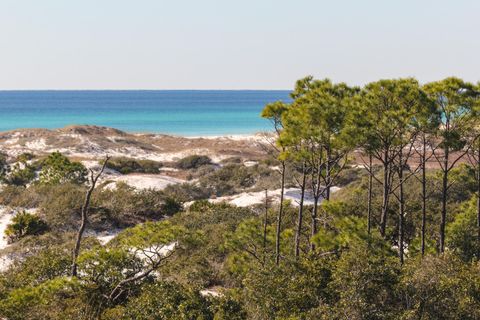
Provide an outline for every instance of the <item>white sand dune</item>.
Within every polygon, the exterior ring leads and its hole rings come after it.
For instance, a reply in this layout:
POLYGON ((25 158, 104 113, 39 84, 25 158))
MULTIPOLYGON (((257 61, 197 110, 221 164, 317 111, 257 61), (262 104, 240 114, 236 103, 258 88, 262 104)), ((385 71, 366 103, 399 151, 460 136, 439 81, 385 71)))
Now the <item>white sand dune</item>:
MULTIPOLYGON (((8 247, 8 242, 5 236, 5 231, 7 227, 10 223, 16 212, 8 208, 2 206, 0 209, 0 251, 8 247)), ((8 255, 0 255, 0 272, 4 271, 10 266, 13 261, 8 255)))
POLYGON ((103 231, 95 231, 90 229, 85 232, 85 236, 88 237, 94 237, 99 241, 101 245, 105 245, 118 235, 122 230, 123 229, 113 228, 114 229, 103 231))
POLYGON ((0 206, 0 251, 8 246, 8 242, 5 236, 5 231, 7 227, 10 223, 12 219, 15 215, 15 211, 10 209, 6 207, 0 206))
MULTIPOLYGON (((22 145, 18 144, 19 140, 17 137, 4 141, 0 145, 5 147, 4 152, 10 156, 14 157, 26 152, 39 153, 49 153, 57 151, 70 157, 93 159, 101 159, 107 154, 113 157, 121 157, 132 158, 142 160, 151 160, 161 162, 166 162, 175 161, 191 155, 202 155, 209 156, 213 162, 219 162, 233 155, 220 155, 206 147, 204 148, 194 147, 180 151, 159 150, 162 148, 156 147, 157 151, 149 150, 145 150, 135 146, 112 146, 108 148, 102 146, 80 135, 75 135, 81 142, 68 147, 58 147, 47 145, 45 137, 29 141, 22 145)), ((258 139, 249 140, 248 136, 236 139, 226 139, 233 141, 250 141, 254 142, 258 139)), ((223 140, 219 136, 216 140, 223 140)), ((108 139, 115 143, 115 140, 108 139)), ((196 138, 199 139, 207 139, 205 138, 196 138)), ((186 138, 188 142, 190 138, 186 138)))
MULTIPOLYGON (((5 236, 5 231, 7 227, 11 222, 16 213, 24 209, 12 209, 4 206, 0 206, 0 272, 5 271, 13 262, 13 254, 1 254, 2 250, 8 247, 9 245, 7 238, 5 236)), ((26 209, 27 213, 35 214, 36 209, 26 209)))
POLYGON ((217 139, 237 141, 246 141, 244 140, 255 142, 264 142, 266 138, 269 138, 273 135, 270 133, 266 133, 258 132, 260 133, 250 134, 241 134, 225 135, 221 135, 199 136, 188 136, 188 138, 193 139, 206 139, 215 140, 217 139))
POLYGON ((224 289, 224 288, 216 286, 215 287, 211 287, 204 289, 200 291, 200 294, 205 297, 219 297, 223 296, 222 289, 224 289))
POLYGON ((136 256, 143 261, 147 262, 147 263, 151 261, 151 259, 155 259, 159 256, 165 256, 176 248, 178 244, 175 240, 174 242, 167 244, 163 245, 159 244, 158 246, 153 246, 148 248, 144 248, 141 250, 136 250, 136 248, 132 248, 130 249, 133 254, 134 252, 136 256))
POLYGON ((259 146, 267 139, 268 134, 196 137, 186 137, 157 134, 133 134, 119 131, 112 128, 93 126, 70 126, 64 128, 52 130, 40 129, 25 129, 14 131, 0 132, 0 147, 4 153, 11 157, 15 157, 26 152, 42 155, 56 151, 60 152, 70 157, 93 160, 102 158, 107 154, 114 157, 124 157, 165 162, 174 161, 192 155, 205 155, 210 157, 214 162, 218 162, 226 158, 236 156, 245 159, 262 157, 265 153, 264 149, 259 146))
MULTIPOLYGON (((221 197, 214 199, 209 200, 214 203, 225 202, 241 207, 246 207, 257 204, 263 204, 265 201, 265 191, 261 191, 257 192, 246 192, 230 196, 221 197)), ((293 206, 299 206, 301 195, 301 190, 298 188, 285 188, 284 199, 286 200, 290 200, 293 206)), ((281 189, 276 190, 268 191, 268 196, 274 203, 278 203, 280 201, 280 197, 281 189)), ((307 205, 314 205, 314 200, 313 196, 310 191, 305 193, 304 204, 307 205)), ((338 187, 332 187, 331 190, 332 193, 341 189, 338 187)))
POLYGON ((114 177, 107 178, 115 183, 108 185, 113 188, 116 182, 121 182, 125 183, 130 186, 140 190, 147 189, 163 190, 169 185, 181 183, 186 181, 168 176, 157 174, 130 174, 126 175, 122 175, 114 177))
POLYGON ((105 245, 113 239, 117 234, 118 233, 110 232, 106 232, 108 233, 103 233, 97 236, 97 238, 102 245, 105 245))
MULTIPOLYGON (((158 174, 138 174, 136 173, 123 175, 117 171, 107 168, 101 178, 102 181, 111 181, 111 183, 106 187, 111 188, 115 188, 116 182, 121 182, 125 183, 130 186, 140 190, 147 189, 164 190, 168 185, 182 183, 186 181, 180 179, 171 177, 166 175, 158 174)), ((90 169, 99 170, 100 168, 98 161, 87 160, 82 162, 85 166, 90 169)), ((172 172, 177 169, 172 168, 172 172)))

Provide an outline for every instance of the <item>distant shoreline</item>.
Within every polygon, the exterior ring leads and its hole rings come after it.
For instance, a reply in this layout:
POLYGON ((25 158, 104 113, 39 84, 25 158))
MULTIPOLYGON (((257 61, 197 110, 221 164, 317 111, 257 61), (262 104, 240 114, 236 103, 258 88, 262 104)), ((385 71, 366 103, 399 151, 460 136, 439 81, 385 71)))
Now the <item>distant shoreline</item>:
POLYGON ((23 153, 30 153, 42 155, 57 151, 71 157, 82 159, 94 159, 103 158, 106 154, 116 157, 123 157, 159 161, 171 161, 191 155, 206 155, 217 161, 230 157, 238 157, 246 160, 262 158, 266 155, 261 145, 269 142, 272 133, 261 133, 246 135, 202 136, 191 137, 175 135, 151 133, 130 133, 109 127, 99 126, 68 126, 60 129, 20 129, 0 132, 0 152, 14 158, 23 153))
POLYGON ((85 124, 109 127, 132 133, 149 133, 175 135, 188 137, 211 136, 251 135, 257 132, 270 131, 271 125, 268 120, 261 117, 261 113, 266 104, 277 101, 290 101, 289 91, 263 91, 259 90, 239 91, 180 90, 148 91, 65 91, 0 91, 0 131, 18 130, 20 128, 35 128, 58 129, 71 124, 85 124))
POLYGON ((166 136, 179 138, 196 139, 224 139, 226 138, 234 140, 240 140, 247 139, 264 135, 271 135, 274 133, 273 129, 270 131, 259 131, 248 133, 236 133, 214 134, 203 134, 195 135, 164 132, 140 131, 132 131, 124 130, 112 127, 90 124, 69 124, 63 127, 51 128, 44 128, 40 127, 30 128, 19 128, 7 130, 0 130, 0 136, 3 135, 14 132, 29 131, 57 131, 75 127, 92 127, 108 129, 117 130, 124 133, 132 135, 149 135, 166 136))
POLYGON ((5 92, 291 92, 291 89, 0 89, 0 93, 5 92))

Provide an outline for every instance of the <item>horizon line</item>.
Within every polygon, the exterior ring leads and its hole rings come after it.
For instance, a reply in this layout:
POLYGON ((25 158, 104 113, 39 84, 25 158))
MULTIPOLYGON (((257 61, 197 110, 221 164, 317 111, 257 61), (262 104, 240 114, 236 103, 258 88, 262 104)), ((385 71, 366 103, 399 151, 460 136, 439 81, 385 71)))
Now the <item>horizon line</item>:
POLYGON ((27 91, 292 91, 292 89, 0 89, 0 92, 27 91))

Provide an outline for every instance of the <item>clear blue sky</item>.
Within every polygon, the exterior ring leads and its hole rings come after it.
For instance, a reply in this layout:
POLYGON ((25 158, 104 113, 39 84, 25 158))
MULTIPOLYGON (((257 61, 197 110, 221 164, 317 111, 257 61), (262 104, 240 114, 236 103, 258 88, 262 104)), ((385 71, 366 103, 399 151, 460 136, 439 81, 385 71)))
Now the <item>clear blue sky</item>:
POLYGON ((381 78, 413 76, 424 82, 454 75, 476 82, 480 79, 480 0, 474 0, 310 0, 109 0, 0 0, 0 89, 271 89, 290 89, 295 80, 308 74, 359 85, 381 78))

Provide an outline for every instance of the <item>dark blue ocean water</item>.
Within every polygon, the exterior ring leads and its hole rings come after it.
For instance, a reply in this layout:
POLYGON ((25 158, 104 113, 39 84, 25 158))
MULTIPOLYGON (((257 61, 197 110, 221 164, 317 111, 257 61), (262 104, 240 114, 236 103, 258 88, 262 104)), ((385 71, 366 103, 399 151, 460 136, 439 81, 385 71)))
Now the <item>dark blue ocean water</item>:
POLYGON ((269 122, 261 118, 259 114, 266 103, 278 100, 289 101, 288 91, 215 91, 163 90, 161 91, 0 91, 0 131, 22 128, 58 128, 74 124, 98 125, 111 127, 130 132, 145 132, 166 133, 182 135, 213 135, 253 133, 272 130, 269 122))

